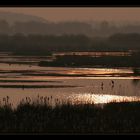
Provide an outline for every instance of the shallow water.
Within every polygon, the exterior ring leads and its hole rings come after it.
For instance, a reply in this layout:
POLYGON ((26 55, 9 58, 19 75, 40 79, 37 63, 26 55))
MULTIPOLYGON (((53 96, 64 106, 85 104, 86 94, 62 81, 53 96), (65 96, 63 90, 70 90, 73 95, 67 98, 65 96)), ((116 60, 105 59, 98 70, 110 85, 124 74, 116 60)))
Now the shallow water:
MULTIPOLYGON (((0 96, 1 102, 4 97, 9 96, 12 103, 17 104, 23 98, 27 97, 36 98, 38 94, 41 96, 46 96, 50 97, 51 96, 55 99, 57 98, 61 100, 66 100, 70 99, 76 102, 80 101, 85 102, 104 103, 116 100, 117 101, 121 101, 125 100, 130 101, 139 100, 140 94, 140 77, 133 74, 133 68, 81 68, 47 67, 39 67, 37 64, 39 61, 46 60, 46 57, 40 57, 36 56, 32 57, 16 56, 16 57, 9 54, 2 54, 1 52, 0 56, 1 60, 0 67, 0 96), (26 60, 27 61, 26 65, 21 63, 26 60), (9 63, 9 61, 12 62, 18 62, 14 64, 9 63), (40 88, 38 87, 43 86, 40 88)), ((107 53, 103 54, 107 56, 107 53)))

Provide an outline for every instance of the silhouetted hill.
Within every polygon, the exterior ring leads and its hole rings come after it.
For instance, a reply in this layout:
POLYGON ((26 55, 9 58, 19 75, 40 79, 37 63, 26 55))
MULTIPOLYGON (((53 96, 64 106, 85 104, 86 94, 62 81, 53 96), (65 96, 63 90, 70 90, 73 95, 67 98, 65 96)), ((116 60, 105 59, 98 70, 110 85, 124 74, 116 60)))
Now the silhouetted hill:
POLYGON ((13 24, 13 23, 18 21, 19 22, 24 22, 35 21, 42 22, 46 22, 46 20, 40 17, 36 16, 29 15, 20 13, 6 12, 0 11, 0 20, 6 20, 9 24, 13 24))
POLYGON ((21 33, 25 35, 33 34, 44 35, 78 35, 80 34, 85 35, 89 37, 106 37, 110 36, 114 34, 121 33, 140 33, 140 23, 136 24, 135 22, 132 24, 127 24, 117 25, 117 24, 106 21, 104 21, 96 23, 97 22, 92 23, 86 22, 74 21, 60 22, 56 23, 49 21, 46 20, 40 17, 36 16, 29 15, 16 13, 6 12, 4 12, 0 11, 0 34, 6 34, 11 35, 19 33, 21 33))

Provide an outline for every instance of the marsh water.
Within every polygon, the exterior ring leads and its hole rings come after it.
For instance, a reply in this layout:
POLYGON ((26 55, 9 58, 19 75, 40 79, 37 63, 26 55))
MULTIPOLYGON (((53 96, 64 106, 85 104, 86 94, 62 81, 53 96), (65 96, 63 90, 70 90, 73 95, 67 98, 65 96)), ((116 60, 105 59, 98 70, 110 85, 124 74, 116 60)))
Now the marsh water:
MULTIPOLYGON (((20 100, 26 97, 30 97, 34 100, 38 95, 42 96, 53 97, 53 99, 66 100, 71 100, 75 102, 88 102, 101 103, 105 103, 113 101, 122 101, 126 100, 129 101, 140 100, 140 81, 139 83, 140 76, 134 74, 133 68, 129 67, 113 68, 102 68, 104 67, 87 68, 73 67, 75 68, 65 67, 40 67, 38 64, 39 62, 47 59, 49 60, 53 60, 55 56, 60 55, 64 55, 69 54, 64 52, 58 53, 54 53, 52 57, 44 56, 15 56, 8 52, 0 53, 0 100, 3 100, 4 97, 9 96, 12 103, 14 104, 18 104, 20 100)), ((100 57, 104 55, 111 55, 120 56, 131 55, 131 52, 102 52, 104 53, 98 52, 94 53, 82 52, 77 52, 76 56, 77 55, 91 55, 94 57, 100 57)), ((73 55, 72 51, 69 55, 73 55)))

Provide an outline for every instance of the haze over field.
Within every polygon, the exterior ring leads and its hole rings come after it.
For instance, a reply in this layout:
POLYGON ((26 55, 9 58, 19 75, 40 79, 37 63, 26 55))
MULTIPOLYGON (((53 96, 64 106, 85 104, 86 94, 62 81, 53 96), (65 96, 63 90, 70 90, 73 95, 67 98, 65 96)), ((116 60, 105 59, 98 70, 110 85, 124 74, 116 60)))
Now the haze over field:
POLYGON ((140 12, 140 8, 0 8, 0 34, 8 34, 13 35, 11 34, 21 33, 26 35, 29 34, 40 34, 44 35, 46 34, 51 35, 74 34, 83 34, 87 36, 93 37, 98 36, 103 36, 101 37, 109 36, 116 33, 140 33, 140 22, 139 18, 140 12))

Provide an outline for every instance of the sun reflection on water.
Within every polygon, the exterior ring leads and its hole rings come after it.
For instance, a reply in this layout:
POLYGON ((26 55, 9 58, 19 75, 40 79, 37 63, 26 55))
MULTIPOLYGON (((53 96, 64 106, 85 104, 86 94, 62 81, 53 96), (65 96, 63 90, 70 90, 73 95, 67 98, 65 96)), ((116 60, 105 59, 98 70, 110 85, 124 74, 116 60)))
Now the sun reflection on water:
POLYGON ((73 103, 75 104, 84 103, 99 104, 101 104, 113 102, 129 102, 136 101, 140 101, 140 97, 135 96, 131 97, 133 96, 129 97, 130 96, 125 96, 109 95, 98 94, 100 95, 93 94, 90 94, 84 93, 86 94, 73 94, 66 98, 69 100, 73 103))

